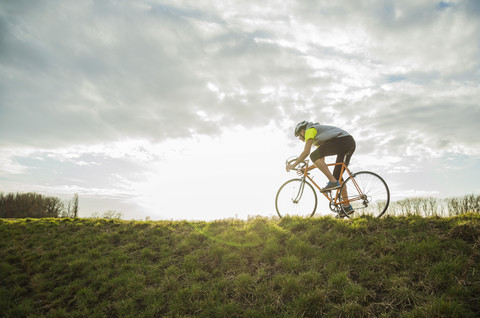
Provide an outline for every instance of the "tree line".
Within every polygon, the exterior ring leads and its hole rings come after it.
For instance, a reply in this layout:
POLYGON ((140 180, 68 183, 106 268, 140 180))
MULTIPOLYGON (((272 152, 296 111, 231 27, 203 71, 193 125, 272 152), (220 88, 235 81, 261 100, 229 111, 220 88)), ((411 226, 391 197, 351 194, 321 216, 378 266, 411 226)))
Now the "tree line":
POLYGON ((389 215, 403 216, 412 215, 419 215, 427 217, 432 216, 437 216, 446 217, 459 215, 471 212, 480 213, 480 195, 470 194, 462 197, 441 198, 427 197, 413 197, 393 202, 389 207, 387 213, 389 215))
POLYGON ((0 193, 0 218, 40 218, 51 217, 55 218, 68 217, 78 217, 79 203, 78 194, 75 194, 71 200, 64 201, 56 197, 42 195, 35 193, 10 193, 8 194, 0 193))
MULTIPOLYGON (((52 217, 56 218, 69 217, 78 217, 79 205, 78 193, 70 200, 63 201, 56 197, 46 196, 35 193, 15 193, 4 194, 0 192, 0 218, 39 218, 52 217)), ((471 194, 463 197, 458 197, 441 199, 432 197, 414 197, 392 202, 388 209, 387 214, 395 216, 408 215, 435 216, 451 216, 463 214, 469 212, 480 213, 480 195, 471 194)), ((100 215, 97 213, 92 216, 94 218, 107 218, 118 219, 122 217, 120 212, 110 210, 100 215)))

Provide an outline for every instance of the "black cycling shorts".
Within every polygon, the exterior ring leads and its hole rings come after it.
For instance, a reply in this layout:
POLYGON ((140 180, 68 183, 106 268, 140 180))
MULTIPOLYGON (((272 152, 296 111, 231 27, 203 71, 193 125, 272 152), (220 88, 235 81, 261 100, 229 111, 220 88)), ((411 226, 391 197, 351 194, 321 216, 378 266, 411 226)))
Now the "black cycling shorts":
MULTIPOLYGON (((356 146, 355 139, 351 136, 341 137, 332 139, 326 142, 319 147, 310 154, 310 159, 314 162, 326 156, 337 155, 336 163, 344 162, 348 166, 352 155, 355 150, 356 146)), ((334 169, 333 176, 338 180, 340 180, 341 165, 336 165, 334 169)))

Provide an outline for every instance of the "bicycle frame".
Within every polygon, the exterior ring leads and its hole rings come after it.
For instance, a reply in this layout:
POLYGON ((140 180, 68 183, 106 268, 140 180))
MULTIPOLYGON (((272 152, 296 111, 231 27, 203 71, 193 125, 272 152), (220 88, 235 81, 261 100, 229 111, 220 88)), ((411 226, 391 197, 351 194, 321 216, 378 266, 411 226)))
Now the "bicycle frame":
MULTIPOLYGON (((347 172, 349 177, 352 179, 352 183, 354 184, 357 191, 359 195, 355 197, 341 201, 340 200, 341 197, 340 188, 336 190, 336 193, 334 198, 330 195, 326 194, 331 192, 321 192, 321 187, 312 180, 314 179, 309 176, 308 172, 317 166, 313 165, 305 168, 304 173, 302 177, 305 181, 306 177, 329 201, 331 204, 332 202, 334 206, 338 206, 344 204, 348 204, 353 201, 364 199, 364 195, 357 183, 354 177, 346 165, 342 162, 338 163, 327 164, 328 167, 333 166, 342 165, 340 175, 342 177, 344 172, 347 172)), ((343 180, 338 182, 340 182, 342 186, 347 178, 343 178, 343 180)), ((303 192, 303 188, 299 193, 303 192)))

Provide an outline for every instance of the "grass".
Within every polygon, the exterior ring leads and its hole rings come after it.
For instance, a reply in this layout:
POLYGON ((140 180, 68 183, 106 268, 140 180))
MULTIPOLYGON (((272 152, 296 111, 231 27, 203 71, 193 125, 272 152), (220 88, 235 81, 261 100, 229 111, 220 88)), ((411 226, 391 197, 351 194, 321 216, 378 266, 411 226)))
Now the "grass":
POLYGON ((0 219, 0 317, 328 317, 478 317, 480 310, 480 215, 466 214, 449 218, 387 217, 382 219, 358 218, 345 221, 328 217, 305 219, 293 218, 275 219, 225 220, 213 222, 138 222, 96 219, 0 219))

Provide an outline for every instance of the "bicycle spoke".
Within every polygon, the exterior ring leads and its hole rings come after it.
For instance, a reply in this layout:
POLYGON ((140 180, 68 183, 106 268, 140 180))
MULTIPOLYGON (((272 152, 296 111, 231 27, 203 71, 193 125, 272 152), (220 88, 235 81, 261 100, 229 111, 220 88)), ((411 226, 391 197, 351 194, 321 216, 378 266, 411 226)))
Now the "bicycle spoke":
POLYGON ((370 215, 378 217, 382 216, 388 207, 390 196, 388 188, 386 184, 382 178, 375 174, 370 172, 360 172, 354 175, 354 180, 351 178, 347 179, 343 186, 347 188, 348 194, 348 200, 355 211, 356 215, 370 215))
POLYGON ((281 217, 288 215, 293 216, 300 216, 304 217, 311 216, 315 213, 317 202, 317 196, 312 186, 307 182, 301 179, 293 179, 286 182, 278 191, 276 199, 276 207, 278 215, 281 217))

